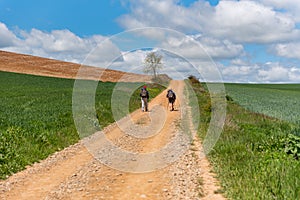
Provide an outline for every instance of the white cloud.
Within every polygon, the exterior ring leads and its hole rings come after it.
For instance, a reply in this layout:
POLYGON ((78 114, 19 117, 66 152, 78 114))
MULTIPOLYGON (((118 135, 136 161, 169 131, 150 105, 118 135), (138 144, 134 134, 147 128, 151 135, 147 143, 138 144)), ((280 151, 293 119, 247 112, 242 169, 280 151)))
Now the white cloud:
POLYGON ((163 56, 163 66, 164 66, 160 73, 162 73, 166 74, 175 79, 184 79, 188 77, 188 76, 192 74, 196 76, 200 73, 197 69, 197 66, 195 66, 195 63, 192 63, 192 60, 182 56, 183 55, 178 54, 178 52, 170 51, 165 50, 167 49, 163 49, 163 50, 156 51, 163 56))
MULTIPOLYGON (((112 60, 117 58, 122 59, 120 56, 121 52, 117 46, 115 45, 105 37, 98 35, 93 36, 84 38, 78 36, 68 30, 54 30, 50 32, 44 32, 33 28, 30 32, 20 31, 21 38, 15 39, 15 42, 8 45, 1 49, 10 51, 44 57, 73 62, 86 64, 89 65, 100 66, 112 61, 112 60)), ((10 32, 12 34, 11 38, 18 38, 10 32)))
POLYGON ((283 13, 275 12, 271 7, 267 7, 263 5, 253 1, 221 1, 216 8, 214 13, 213 18, 206 26, 210 28, 207 31, 215 36, 229 38, 234 41, 243 42, 250 42, 267 43, 271 42, 284 41, 294 39, 299 39, 299 30, 296 30, 294 20, 288 16, 283 13))
POLYGON ((123 53, 124 62, 128 63, 130 65, 135 66, 139 66, 143 65, 143 62, 146 56, 147 51, 139 50, 135 51, 126 53, 123 53))
POLYGON ((89 41, 87 39, 86 41, 76 35, 68 30, 54 30, 49 33, 41 31, 36 29, 33 29, 29 32, 22 31, 21 33, 24 40, 22 41, 24 45, 27 45, 34 48, 41 49, 46 53, 68 52, 72 52, 76 53, 80 52, 85 49, 88 45, 89 41))
POLYGON ((113 69, 129 72, 141 74, 143 74, 143 61, 146 56, 147 51, 139 50, 135 50, 137 51, 127 52, 122 52, 122 56, 123 60, 117 60, 112 63, 108 66, 108 68, 113 69))
POLYGON ((257 72, 260 68, 260 66, 256 64, 251 63, 241 59, 233 59, 230 64, 231 65, 227 66, 220 65, 220 69, 222 73, 223 78, 225 82, 232 82, 230 81, 237 82, 256 82, 257 80, 257 72))
POLYGON ((246 61, 239 58, 235 58, 237 59, 232 59, 231 62, 232 65, 236 65, 241 66, 249 65, 250 64, 246 61))
POLYGON ((14 45, 14 44, 17 40, 16 36, 8 29, 6 25, 0 22, 0 48, 6 47, 9 46, 14 45))
POLYGON ((173 37, 169 37, 164 41, 163 41, 161 46, 166 49, 175 53, 185 58, 192 59, 198 59, 205 60, 216 59, 233 58, 242 54, 243 54, 243 45, 235 44, 227 40, 220 40, 209 37, 204 37, 200 35, 194 35, 196 36, 173 37))
POLYGON ((273 45, 271 47, 271 51, 275 52, 277 55, 288 58, 293 58, 300 59, 300 42, 295 42, 293 43, 284 43, 273 45))
POLYGON ((288 14, 280 12, 276 12, 273 8, 254 1, 220 1, 216 7, 212 7, 207 2, 200 0, 188 7, 178 5, 178 1, 172 0, 161 1, 157 0, 148 1, 144 0, 129 0, 131 7, 131 13, 120 17, 119 21, 122 26, 129 29, 139 27, 157 26, 161 27, 170 28, 181 31, 185 33, 192 33, 199 32, 206 36, 218 38, 222 40, 225 39, 236 42, 249 42, 266 43, 287 41, 300 39, 300 31, 296 28, 294 19, 288 14))
POLYGON ((222 74, 226 76, 226 75, 237 76, 237 75, 240 76, 246 76, 244 75, 249 76, 250 74, 250 73, 254 71, 253 68, 255 67, 247 66, 228 66, 230 67, 226 67, 222 72, 222 74))
POLYGON ((289 75, 290 81, 296 83, 300 83, 300 68, 292 67, 290 70, 289 75))
POLYGON ((83 62, 83 64, 94 66, 96 66, 106 68, 111 62, 122 61, 123 61, 123 58, 122 53, 118 46, 108 39, 103 39, 103 37, 101 36, 96 36, 92 38, 91 38, 93 42, 97 42, 97 47, 94 48, 92 47, 88 55, 83 62), (99 40, 98 42, 96 41, 99 40))
POLYGON ((235 44, 226 39, 222 40, 220 40, 210 37, 201 37, 196 40, 202 45, 202 47, 205 49, 209 56, 210 56, 214 59, 234 58, 234 57, 242 55, 244 52, 243 46, 239 44, 235 44))
POLYGON ((286 66, 276 62, 268 62, 263 64, 251 63, 239 59, 232 61, 230 66, 219 65, 220 70, 222 73, 222 77, 225 82, 243 82, 247 83, 251 82, 256 83, 299 83, 300 79, 300 69, 294 66, 286 66))
POLYGON ((300 81, 300 69, 294 66, 286 66, 282 65, 279 63, 273 63, 269 62, 262 66, 261 67, 258 71, 258 81, 261 82, 270 82, 285 83, 290 82, 295 83, 299 83, 300 81))
POLYGON ((128 29, 145 27, 150 26, 157 26, 167 28, 172 28, 176 27, 177 30, 186 30, 191 28, 192 26, 194 30, 199 28, 198 20, 195 21, 194 12, 190 12, 189 9, 179 5, 177 5, 178 0, 166 0, 162 1, 158 0, 128 0, 130 5, 131 13, 122 16, 118 19, 119 23, 128 29))
POLYGON ((266 69, 262 69, 258 70, 258 75, 261 79, 261 80, 269 82, 274 82, 272 81, 278 82, 282 82, 288 80, 289 80, 289 69, 286 68, 281 66, 275 65, 274 66, 270 66, 266 69))
POLYGON ((143 74, 144 64, 143 62, 147 54, 148 53, 154 51, 163 56, 163 68, 159 70, 159 74, 160 73, 166 74, 175 79, 184 79, 188 77, 188 75, 200 75, 200 70, 197 69, 198 65, 192 66, 196 63, 192 63, 187 60, 179 55, 160 49, 156 49, 152 50, 139 50, 128 52, 123 52, 123 56, 124 60, 121 62, 117 61, 113 63, 108 68, 115 69, 130 72, 143 74))
POLYGON ((264 4, 273 7, 279 10, 284 10, 291 15, 291 16, 298 24, 300 21, 300 3, 295 0, 283 0, 285 1, 277 0, 259 0, 264 4))

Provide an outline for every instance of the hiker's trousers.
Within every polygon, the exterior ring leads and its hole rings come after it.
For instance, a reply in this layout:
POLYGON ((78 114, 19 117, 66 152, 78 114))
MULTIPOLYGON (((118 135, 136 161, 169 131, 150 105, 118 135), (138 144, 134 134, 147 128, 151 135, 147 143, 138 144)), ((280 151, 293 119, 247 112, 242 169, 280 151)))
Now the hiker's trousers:
POLYGON ((146 98, 141 97, 142 109, 142 111, 148 111, 148 99, 146 98))

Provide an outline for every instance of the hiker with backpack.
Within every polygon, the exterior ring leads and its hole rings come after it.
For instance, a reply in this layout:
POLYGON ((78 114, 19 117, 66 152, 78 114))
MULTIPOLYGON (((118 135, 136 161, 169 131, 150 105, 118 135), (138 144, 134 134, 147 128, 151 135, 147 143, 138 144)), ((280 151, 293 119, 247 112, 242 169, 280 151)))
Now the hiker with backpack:
POLYGON ((167 92, 166 98, 167 96, 168 100, 168 103, 169 101, 168 106, 168 108, 171 103, 171 111, 174 111, 174 103, 176 99, 176 97, 175 92, 171 89, 170 88, 167 92))
POLYGON ((146 86, 143 86, 143 88, 141 88, 140 97, 141 97, 142 109, 143 113, 145 110, 146 112, 148 111, 148 107, 149 93, 146 86))

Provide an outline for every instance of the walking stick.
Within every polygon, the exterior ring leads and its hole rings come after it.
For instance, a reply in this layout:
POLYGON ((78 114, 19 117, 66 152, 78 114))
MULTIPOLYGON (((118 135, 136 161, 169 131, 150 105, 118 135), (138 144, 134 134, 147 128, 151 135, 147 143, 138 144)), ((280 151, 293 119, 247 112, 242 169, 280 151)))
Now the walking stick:
POLYGON ((177 105, 176 100, 175 98, 173 109, 174 108, 175 111, 177 107, 177 105))
POLYGON ((168 111, 169 107, 168 97, 166 102, 167 104, 166 103, 166 108, 168 111))

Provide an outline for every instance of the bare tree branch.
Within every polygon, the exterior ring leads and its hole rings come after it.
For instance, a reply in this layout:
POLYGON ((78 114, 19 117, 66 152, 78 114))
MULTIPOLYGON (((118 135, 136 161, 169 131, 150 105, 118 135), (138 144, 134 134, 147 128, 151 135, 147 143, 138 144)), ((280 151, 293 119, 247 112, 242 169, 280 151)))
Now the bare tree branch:
POLYGON ((151 53, 148 53, 144 61, 145 66, 144 68, 144 72, 147 73, 153 73, 155 80, 157 77, 157 73, 160 68, 161 70, 163 66, 162 61, 161 63, 163 57, 160 55, 154 52, 149 52, 151 53))

